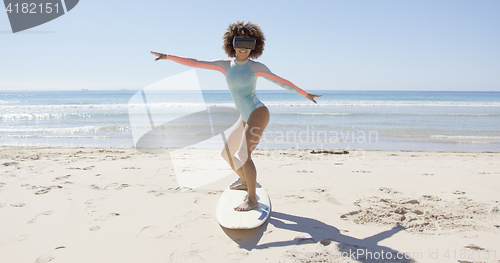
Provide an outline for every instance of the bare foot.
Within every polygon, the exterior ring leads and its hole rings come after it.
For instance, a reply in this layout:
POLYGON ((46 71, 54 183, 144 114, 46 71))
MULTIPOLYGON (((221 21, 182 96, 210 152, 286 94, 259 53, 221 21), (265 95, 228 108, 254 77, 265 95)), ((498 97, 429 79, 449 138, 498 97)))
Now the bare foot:
POLYGON ((257 208, 259 206, 258 202, 252 202, 247 199, 246 201, 237 207, 234 208, 236 212, 237 211, 248 211, 252 209, 257 208))
POLYGON ((232 190, 247 190, 247 185, 241 184, 236 185, 229 188, 232 190))

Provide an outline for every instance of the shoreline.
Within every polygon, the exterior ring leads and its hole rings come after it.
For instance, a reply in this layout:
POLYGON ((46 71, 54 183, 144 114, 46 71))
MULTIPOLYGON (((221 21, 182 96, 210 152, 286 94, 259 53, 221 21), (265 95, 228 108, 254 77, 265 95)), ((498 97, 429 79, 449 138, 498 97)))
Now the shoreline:
MULTIPOLYGON (((371 152, 411 152, 434 153, 484 153, 499 154, 500 150, 498 151, 448 151, 440 150, 442 151, 422 150, 376 150, 370 149, 366 150, 364 149, 336 148, 337 149, 330 148, 326 149, 322 148, 309 148, 299 149, 291 148, 293 149, 286 148, 260 149, 258 146, 255 151, 317 151, 343 151, 354 152, 358 151, 371 152)), ((1 145, 0 150, 5 149, 11 148, 38 149, 102 149, 133 150, 137 150, 137 152, 141 152, 135 147, 130 147, 98 146, 21 146, 5 145, 1 145)), ((191 148, 188 147, 184 148, 164 148, 170 150, 189 149, 198 150, 219 150, 219 148, 191 148)))

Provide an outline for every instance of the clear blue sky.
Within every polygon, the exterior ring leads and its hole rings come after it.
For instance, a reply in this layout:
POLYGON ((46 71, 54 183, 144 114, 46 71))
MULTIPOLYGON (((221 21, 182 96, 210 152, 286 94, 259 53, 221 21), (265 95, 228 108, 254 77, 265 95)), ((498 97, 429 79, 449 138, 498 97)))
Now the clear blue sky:
MULTIPOLYGON (((149 50, 209 60, 227 57, 223 51, 221 37, 228 25, 238 20, 259 23, 267 38, 264 54, 258 60, 268 66, 274 73, 291 81, 305 90, 471 90, 500 91, 500 0, 366 0, 284 1, 280 0, 228 1, 117 1, 113 0, 99 1, 81 0, 75 8, 62 17, 26 31, 12 34, 6 12, 0 12, 0 90, 86 90, 140 89, 158 80, 191 69, 170 61, 155 61, 149 50)), ((209 84, 204 89, 226 89, 223 74, 208 70, 198 70, 199 77, 209 84)), ((282 89, 262 78, 258 83, 258 89, 282 89)))

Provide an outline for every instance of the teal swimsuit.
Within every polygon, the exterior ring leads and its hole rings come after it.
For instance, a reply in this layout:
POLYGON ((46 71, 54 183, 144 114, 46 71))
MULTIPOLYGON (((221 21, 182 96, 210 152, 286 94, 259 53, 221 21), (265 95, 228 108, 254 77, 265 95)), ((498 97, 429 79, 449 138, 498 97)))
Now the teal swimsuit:
POLYGON ((261 76, 279 85, 288 90, 306 97, 308 93, 299 88, 289 81, 273 74, 264 64, 250 60, 240 62, 235 59, 208 61, 202 61, 190 58, 179 57, 172 55, 168 55, 167 59, 189 66, 203 68, 218 70, 224 74, 232 97, 243 121, 247 122, 250 115, 254 110, 265 105, 256 97, 255 90, 257 77, 261 76))
POLYGON ((255 90, 257 78, 252 70, 249 65, 248 60, 242 63, 235 60, 231 62, 231 66, 226 72, 225 77, 232 97, 235 103, 236 108, 239 110, 242 120, 246 122, 253 111, 258 108, 264 106, 264 105, 256 96, 255 90))

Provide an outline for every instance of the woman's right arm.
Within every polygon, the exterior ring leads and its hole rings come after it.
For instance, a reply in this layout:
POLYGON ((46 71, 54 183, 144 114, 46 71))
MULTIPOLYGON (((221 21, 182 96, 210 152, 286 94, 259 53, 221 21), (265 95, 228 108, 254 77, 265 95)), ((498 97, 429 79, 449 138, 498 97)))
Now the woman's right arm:
POLYGON ((192 58, 182 57, 173 55, 169 55, 161 53, 151 51, 151 53, 157 56, 156 60, 155 61, 162 59, 170 60, 184 65, 192 67, 210 69, 217 70, 223 73, 224 74, 227 69, 229 64, 227 60, 223 60, 207 61, 199 60, 192 58))

